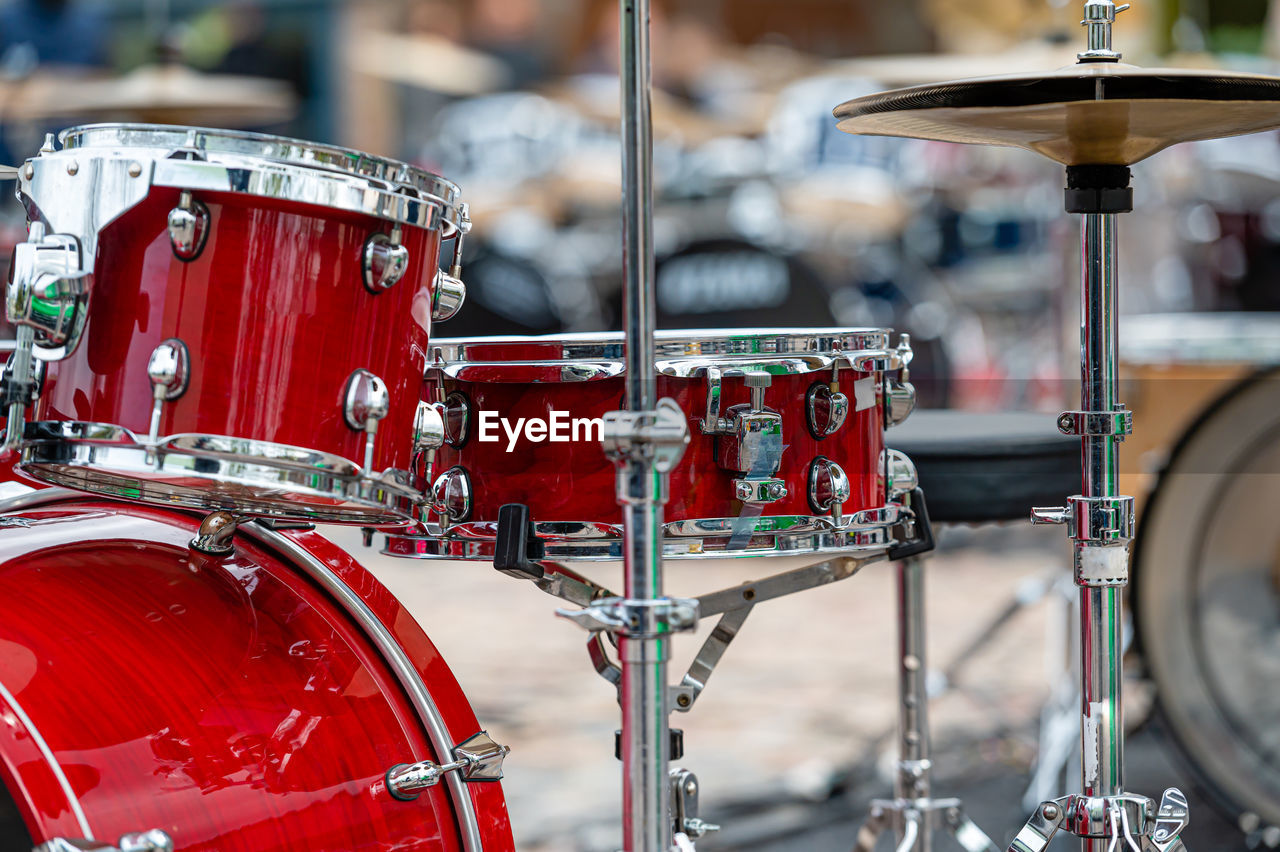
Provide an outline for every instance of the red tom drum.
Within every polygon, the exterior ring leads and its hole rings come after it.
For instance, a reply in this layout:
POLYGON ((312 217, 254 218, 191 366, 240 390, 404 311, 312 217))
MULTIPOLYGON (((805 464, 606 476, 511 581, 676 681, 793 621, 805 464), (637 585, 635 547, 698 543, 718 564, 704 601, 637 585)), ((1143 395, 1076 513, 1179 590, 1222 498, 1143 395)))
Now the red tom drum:
MULTIPOLYGON (((884 448, 883 429, 908 416, 915 392, 898 374, 910 357, 909 340, 890 349, 889 332, 875 328, 658 332, 656 366, 657 396, 671 398, 687 416, 692 441, 669 477, 669 499, 665 511, 665 549, 670 556, 727 556, 857 550, 887 546, 901 518, 894 496, 915 486, 910 461, 884 448)), ((549 559, 620 559, 622 533, 614 467, 601 450, 602 416, 624 407, 624 341, 620 334, 435 340, 427 382, 445 423, 445 444, 436 454, 431 510, 416 533, 389 535, 386 553, 407 557, 492 558, 500 506, 525 503, 549 559)))
POLYGON ((387 772, 400 764, 453 761, 455 749, 481 731, 475 716, 437 650, 387 590, 344 553, 314 532, 276 532, 252 523, 240 527, 231 556, 210 557, 188 547, 200 521, 157 508, 66 496, 51 490, 20 499, 32 505, 0 515, 0 590, 7 605, 0 632, 0 795, 12 801, 0 810, 0 833, 29 849, 71 849, 56 842, 89 840, 141 850, 149 832, 162 831, 180 852, 348 852, 352 850, 511 850, 513 845, 500 783, 460 779, 455 772, 409 799, 388 793, 387 772))
POLYGON ((21 166, 19 193, 33 222, 30 238, 18 247, 9 311, 35 329, 35 356, 50 364, 23 443, 23 471, 42 481, 149 502, 341 522, 386 523, 407 519, 420 495, 408 479, 432 321, 453 314, 463 293, 457 279, 437 272, 442 241, 470 227, 455 185, 412 166, 355 152, 260 134, 148 125, 96 125, 64 131, 61 150, 51 146, 21 166), (62 295, 52 297, 47 281, 57 281, 62 295))

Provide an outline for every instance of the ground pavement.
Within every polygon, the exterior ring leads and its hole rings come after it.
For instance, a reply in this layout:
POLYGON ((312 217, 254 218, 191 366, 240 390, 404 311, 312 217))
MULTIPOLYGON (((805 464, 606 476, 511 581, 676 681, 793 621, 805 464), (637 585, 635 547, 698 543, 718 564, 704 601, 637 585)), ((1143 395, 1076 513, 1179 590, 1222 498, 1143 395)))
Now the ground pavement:
MULTIPOLYGON (((685 765, 700 776, 703 818, 725 827, 698 844, 699 850, 849 850, 870 798, 887 794, 896 703, 894 570, 880 562, 846 581, 757 605, 690 714, 674 714, 672 724, 685 730, 685 765)), ((329 530, 404 601, 448 660, 488 731, 512 749, 503 783, 521 852, 611 852, 618 848, 619 765, 612 755, 619 713, 613 691, 590 667, 582 630, 552 615, 558 602, 530 585, 499 574, 488 564, 391 559, 360 547, 358 531, 329 530)), ((955 685, 930 704, 937 770, 936 793, 964 797, 972 814, 998 844, 1006 842, 1027 817, 1019 801, 1035 754, 1038 714, 1048 688, 1048 627, 1058 610, 1044 600, 1022 609, 983 650, 969 658, 955 685)), ((1015 527, 948 531, 928 568, 929 667, 941 670, 1019 594, 1065 566, 1070 545, 1060 531, 1015 527)), ((668 594, 699 594, 782 570, 782 563, 753 560, 707 560, 669 565, 668 594)), ((1160 740, 1144 730, 1130 740, 1129 788, 1157 798, 1165 785, 1188 783, 1160 740)), ((1190 852, 1231 852, 1247 848, 1241 834, 1192 795, 1193 831, 1186 837, 1190 852)), ((671 681, 678 682, 710 624, 697 634, 675 637, 671 681)), ((620 591, 618 565, 587 566, 592 577, 620 591)))

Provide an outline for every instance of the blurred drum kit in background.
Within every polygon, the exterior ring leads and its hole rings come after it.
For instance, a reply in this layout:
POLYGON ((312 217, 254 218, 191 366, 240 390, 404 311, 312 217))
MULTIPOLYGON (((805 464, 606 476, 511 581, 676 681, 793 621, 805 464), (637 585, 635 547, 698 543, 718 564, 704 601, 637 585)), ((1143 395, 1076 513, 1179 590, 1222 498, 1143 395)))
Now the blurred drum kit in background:
MULTIPOLYGON (((228 106, 227 126, 289 104, 224 78, 193 102, 161 67, 66 109, 138 112, 140 122, 73 126, 11 170, 29 227, 15 238, 8 274, 0 576, 10 605, 0 631, 0 850, 507 850, 515 847, 500 782, 508 749, 485 731, 444 660, 397 599, 314 525, 352 524, 390 557, 482 561, 569 604, 557 614, 585 630, 588 662, 618 692, 626 852, 688 850, 717 827, 699 817, 700 788, 669 715, 690 711, 755 604, 849 578, 874 561, 899 561, 900 745, 893 798, 877 801, 851 847, 866 852, 890 832, 900 852, 927 852, 944 832, 970 852, 997 849, 954 798, 933 797, 924 682, 923 556, 934 548, 933 525, 1026 518, 1068 527, 1078 594, 1080 790, 1040 802, 1007 849, 1040 852, 1061 832, 1079 837, 1085 852, 1183 850, 1189 803, 1176 787, 1154 800, 1124 787, 1124 599, 1133 542, 1137 637, 1168 730, 1203 782, 1261 843, 1280 822, 1280 772, 1275 769, 1280 579, 1270 511, 1277 503, 1279 330, 1265 314, 1181 314, 1120 321, 1119 215, 1134 209, 1130 166, 1171 145, 1280 128, 1280 77, 1124 65, 1111 43, 1114 3, 1086 0, 1087 50, 1058 71, 1008 69, 997 54, 964 69, 1021 72, 881 93, 871 78, 918 84, 940 66, 847 63, 777 85, 769 110, 726 108, 710 120, 651 93, 647 0, 621 3, 621 99, 611 77, 538 93, 479 96, 446 109, 433 155, 462 186, 409 163, 280 136, 182 125, 183 111, 228 106), (991 147, 1023 147, 1067 168, 1066 211, 1081 215, 1081 404, 1029 439, 1005 409, 1057 398, 1069 265, 1053 166, 991 154, 991 147), (688 599, 664 595, 664 559, 744 559, 755 579, 688 599), (1078 439, 1080 489, 1061 506, 1037 506, 1048 480, 1016 472, 1060 468, 1078 439), (919 403, 982 405, 983 419, 940 417, 923 433, 892 439, 919 403), (674 636, 717 618, 682 679, 667 677, 674 636), (574 562, 622 561, 621 589, 588 578, 574 562), (938 471, 1004 475, 970 492, 938 471), (492 223, 487 240, 466 237, 478 221, 492 223)), ((1201 267, 1246 308, 1274 299, 1249 272, 1280 239, 1273 200, 1227 207, 1213 187, 1253 161, 1207 145, 1203 181, 1168 191, 1193 200, 1179 225, 1204 237, 1144 295, 1202 308, 1201 267)))

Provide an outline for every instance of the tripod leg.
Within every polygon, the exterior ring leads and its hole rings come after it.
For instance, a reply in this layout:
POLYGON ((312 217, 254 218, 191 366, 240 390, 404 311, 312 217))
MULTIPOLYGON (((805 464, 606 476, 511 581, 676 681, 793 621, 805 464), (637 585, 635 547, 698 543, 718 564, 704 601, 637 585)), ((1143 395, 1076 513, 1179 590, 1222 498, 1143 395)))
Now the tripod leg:
POLYGON ((853 852, 872 852, 880 836, 889 828, 890 822, 887 810, 880 806, 889 803, 873 803, 871 815, 858 831, 853 852))
POLYGON ((999 848, 976 824, 964 811, 960 806, 947 809, 945 818, 947 828, 960 846, 967 852, 1000 852, 999 848))

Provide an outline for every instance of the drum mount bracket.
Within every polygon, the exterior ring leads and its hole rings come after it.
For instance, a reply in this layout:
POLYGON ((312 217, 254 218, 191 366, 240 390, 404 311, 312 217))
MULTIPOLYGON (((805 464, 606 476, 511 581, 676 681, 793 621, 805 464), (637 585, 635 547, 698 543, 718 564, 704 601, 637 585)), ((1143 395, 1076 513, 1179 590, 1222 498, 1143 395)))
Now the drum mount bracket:
POLYGON ((1110 839, 1109 850, 1116 852, 1187 852, 1180 835, 1189 823, 1189 813, 1185 796, 1178 788, 1167 788, 1162 796, 1158 810, 1154 801, 1145 796, 1129 794, 1107 797, 1087 797, 1073 794, 1042 803, 1008 848, 1008 852, 1044 852, 1057 832, 1064 829, 1078 837, 1110 839))
POLYGON ((603 418, 602 443, 606 455, 617 463, 651 459, 655 472, 663 474, 670 472, 682 457, 690 438, 684 412, 673 399, 659 399, 653 411, 615 411, 606 413, 603 418))

